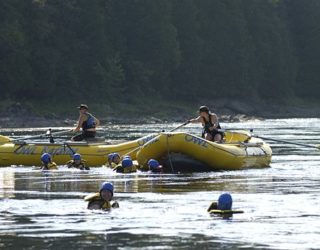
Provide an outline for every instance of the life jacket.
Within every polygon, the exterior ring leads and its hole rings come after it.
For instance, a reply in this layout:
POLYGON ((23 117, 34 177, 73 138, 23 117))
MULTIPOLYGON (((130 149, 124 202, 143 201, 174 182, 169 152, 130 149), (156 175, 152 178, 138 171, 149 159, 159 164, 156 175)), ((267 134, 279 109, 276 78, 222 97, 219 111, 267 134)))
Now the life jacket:
POLYGON ((68 168, 76 168, 82 170, 89 170, 91 169, 87 166, 85 164, 86 161, 82 159, 81 160, 80 164, 75 164, 77 163, 73 160, 68 161, 67 164, 68 168))
POLYGON ((84 113, 87 115, 87 120, 82 123, 82 127, 83 131, 93 128, 96 128, 96 124, 94 116, 87 112, 88 113, 84 113))
POLYGON ((56 163, 55 162, 51 162, 47 164, 42 167, 42 170, 57 170, 58 168, 56 163))
MULTIPOLYGON (((204 138, 206 133, 210 134, 214 134, 218 132, 214 131, 216 130, 210 131, 209 128, 214 126, 213 125, 213 124, 211 120, 212 115, 210 114, 209 113, 209 118, 208 122, 204 117, 202 117, 204 121, 203 131, 202 134, 202 138, 204 138)), ((221 129, 221 127, 219 123, 219 121, 216 128, 217 129, 221 129)))
POLYGON ((89 202, 88 205, 87 209, 92 209, 91 206, 96 205, 98 206, 98 209, 106 210, 110 210, 112 208, 118 208, 119 206, 118 202, 115 201, 112 205, 110 201, 106 201, 102 199, 99 192, 96 193, 91 195, 86 196, 84 199, 84 200, 89 202))
POLYGON ((111 164, 111 168, 115 170, 116 169, 119 167, 121 167, 121 163, 117 164, 113 162, 111 164))
POLYGON ((108 161, 105 165, 105 167, 109 168, 113 168, 112 163, 108 163, 108 161))
POLYGON ((124 167, 121 165, 117 167, 116 172, 121 173, 130 173, 137 172, 137 166, 135 165, 133 165, 129 167, 124 167))

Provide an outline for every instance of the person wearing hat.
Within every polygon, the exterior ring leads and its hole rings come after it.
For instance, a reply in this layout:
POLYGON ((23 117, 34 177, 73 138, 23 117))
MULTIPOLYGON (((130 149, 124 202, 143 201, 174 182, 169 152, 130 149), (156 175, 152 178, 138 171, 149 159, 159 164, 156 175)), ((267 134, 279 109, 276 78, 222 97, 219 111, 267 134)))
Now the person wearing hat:
POLYGON ((88 107, 86 104, 82 104, 77 108, 79 108, 79 112, 80 114, 77 127, 73 130, 73 132, 77 132, 81 130, 82 128, 82 133, 78 135, 72 137, 71 140, 76 141, 81 141, 87 138, 94 138, 96 134, 96 127, 99 126, 100 122, 98 119, 88 112, 88 107))
POLYGON ((112 163, 114 153, 111 153, 107 155, 107 162, 105 166, 111 168, 113 168, 112 163))
POLYGON ((221 129, 218 119, 217 115, 215 113, 211 113, 208 107, 206 106, 201 106, 199 109, 199 116, 196 118, 189 120, 190 123, 202 123, 203 127, 203 130, 202 137, 209 141, 222 142, 223 137, 223 133, 218 130, 221 129))
POLYGON ((221 211, 228 210, 232 211, 232 196, 228 193, 223 193, 218 197, 218 201, 216 202, 217 201, 212 202, 208 209, 207 210, 208 212, 212 210, 223 210, 221 211))
POLYGON ((132 159, 131 160, 130 156, 125 156, 122 161, 120 165, 118 165, 113 169, 118 173, 132 173, 137 172, 137 168, 135 164, 134 166, 132 159))
POLYGON ((230 218, 233 214, 237 214, 244 213, 244 211, 240 210, 233 210, 232 208, 233 200, 231 194, 227 193, 224 193, 219 196, 217 201, 214 201, 212 202, 207 210, 211 215, 217 215, 221 216, 226 219, 230 218))
POLYGON ((163 168, 159 163, 158 161, 154 159, 150 159, 148 162, 149 171, 152 173, 161 173, 163 172, 163 168))
POLYGON ((101 186, 99 192, 95 193, 96 194, 89 195, 84 198, 85 201, 88 201, 88 205, 87 208, 91 210, 98 209, 106 210, 110 210, 112 208, 118 208, 119 206, 118 202, 116 200, 115 202, 111 204, 111 201, 113 197, 114 188, 112 183, 107 182, 103 182, 101 186))
POLYGON ((117 153, 113 153, 112 156, 112 161, 111 166, 113 169, 120 165, 121 165, 121 158, 119 154, 117 153))
POLYGON ((57 169, 57 165, 56 163, 52 161, 51 155, 48 153, 43 153, 41 156, 41 161, 43 165, 41 168, 41 170, 57 170, 58 168, 57 169))
POLYGON ((73 156, 73 159, 67 162, 68 169, 69 168, 76 168, 82 170, 90 170, 90 169, 86 164, 84 159, 82 159, 81 155, 77 153, 76 152, 73 156))

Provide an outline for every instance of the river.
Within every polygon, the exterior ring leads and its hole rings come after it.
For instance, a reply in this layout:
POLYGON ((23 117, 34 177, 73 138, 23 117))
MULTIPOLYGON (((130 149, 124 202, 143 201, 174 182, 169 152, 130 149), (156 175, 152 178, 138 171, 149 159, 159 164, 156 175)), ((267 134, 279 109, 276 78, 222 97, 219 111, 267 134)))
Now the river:
MULTIPOLYGON (((83 172, 62 167, 57 171, 48 173, 34 170, 29 166, 11 166, 0 168, 0 249, 79 249, 83 248, 98 249, 230 249, 238 248, 247 249, 320 249, 320 150, 279 143, 269 142, 274 152, 270 168, 235 171, 153 175, 147 173, 119 174, 103 167, 94 168, 87 172, 83 172), (111 181, 115 187, 115 199, 120 203, 120 208, 107 212, 87 210, 83 197, 98 190, 100 184, 105 181, 111 181), (235 214, 232 218, 226 219, 210 216, 206 211, 211 202, 217 199, 220 194, 227 191, 231 193, 233 198, 233 208, 243 210, 244 214, 235 214)), ((277 120, 251 121, 240 123, 222 123, 224 128, 253 129, 253 133, 261 136, 313 145, 320 144, 320 119, 281 119, 277 120)), ((134 139, 164 129, 168 131, 180 124, 107 125, 99 130, 99 134, 103 135, 115 142, 134 139)), ((2 134, 27 135, 44 130, 37 128, 28 129, 2 130, 2 134)), ((188 125, 180 130, 200 134, 200 125, 188 125)))

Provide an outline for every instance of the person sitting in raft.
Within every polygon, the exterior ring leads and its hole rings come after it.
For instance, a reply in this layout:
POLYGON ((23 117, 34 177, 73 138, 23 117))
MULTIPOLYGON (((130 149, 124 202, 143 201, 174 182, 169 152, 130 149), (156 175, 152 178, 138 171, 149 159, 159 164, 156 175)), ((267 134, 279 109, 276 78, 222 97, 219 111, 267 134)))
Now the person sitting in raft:
POLYGON ((85 162, 87 162, 83 159, 82 159, 80 154, 77 153, 73 155, 73 159, 67 162, 68 169, 69 168, 76 168, 82 170, 89 170, 91 169, 87 166, 86 166, 85 162))
POLYGON ((217 202, 216 201, 212 202, 208 209, 206 210, 211 214, 216 214, 225 215, 223 214, 231 215, 235 213, 243 213, 243 211, 239 210, 232 210, 232 202, 233 204, 232 196, 228 193, 224 193, 220 195, 217 202))
POLYGON ((154 159, 150 159, 148 162, 149 171, 152 173, 161 173, 163 172, 163 168, 159 163, 158 161, 154 159))
POLYGON ((96 134, 96 127, 100 125, 100 121, 91 114, 88 111, 88 107, 86 104, 82 104, 77 108, 79 108, 79 112, 80 114, 77 127, 72 131, 74 132, 78 132, 82 127, 82 133, 71 138, 72 141, 81 141, 86 139, 87 138, 94 138, 96 134))
POLYGON ((133 162, 131 158, 127 156, 126 158, 125 156, 121 163, 121 165, 118 165, 115 169, 117 173, 132 173, 137 171, 137 167, 133 164, 133 162))
POLYGON ((41 157, 41 162, 43 163, 43 167, 42 165, 41 170, 57 170, 58 168, 57 169, 57 165, 56 163, 52 161, 51 155, 47 153, 43 153, 41 157))
POLYGON ((218 131, 218 129, 221 129, 218 119, 217 115, 215 113, 211 113, 208 107, 206 106, 201 106, 199 109, 199 116, 196 118, 189 120, 190 123, 202 123, 203 127, 202 137, 210 141, 221 142, 223 138, 223 133, 218 131))
POLYGON ((96 209, 109 210, 112 208, 118 208, 119 206, 118 202, 116 200, 115 202, 111 204, 111 199, 112 201, 114 189, 112 183, 107 182, 103 182, 100 189, 97 193, 90 195, 86 196, 83 200, 88 201, 88 205, 87 208, 91 210, 96 209))

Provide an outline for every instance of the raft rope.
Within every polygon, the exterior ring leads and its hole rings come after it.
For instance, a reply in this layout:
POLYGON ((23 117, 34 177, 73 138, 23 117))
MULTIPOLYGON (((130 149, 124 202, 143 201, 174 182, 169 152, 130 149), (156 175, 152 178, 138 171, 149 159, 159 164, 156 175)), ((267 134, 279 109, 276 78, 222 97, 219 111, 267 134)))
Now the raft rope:
POLYGON ((167 152, 170 165, 172 172, 173 174, 174 172, 173 166, 172 162, 169 149, 169 136, 171 135, 167 134, 167 152))

